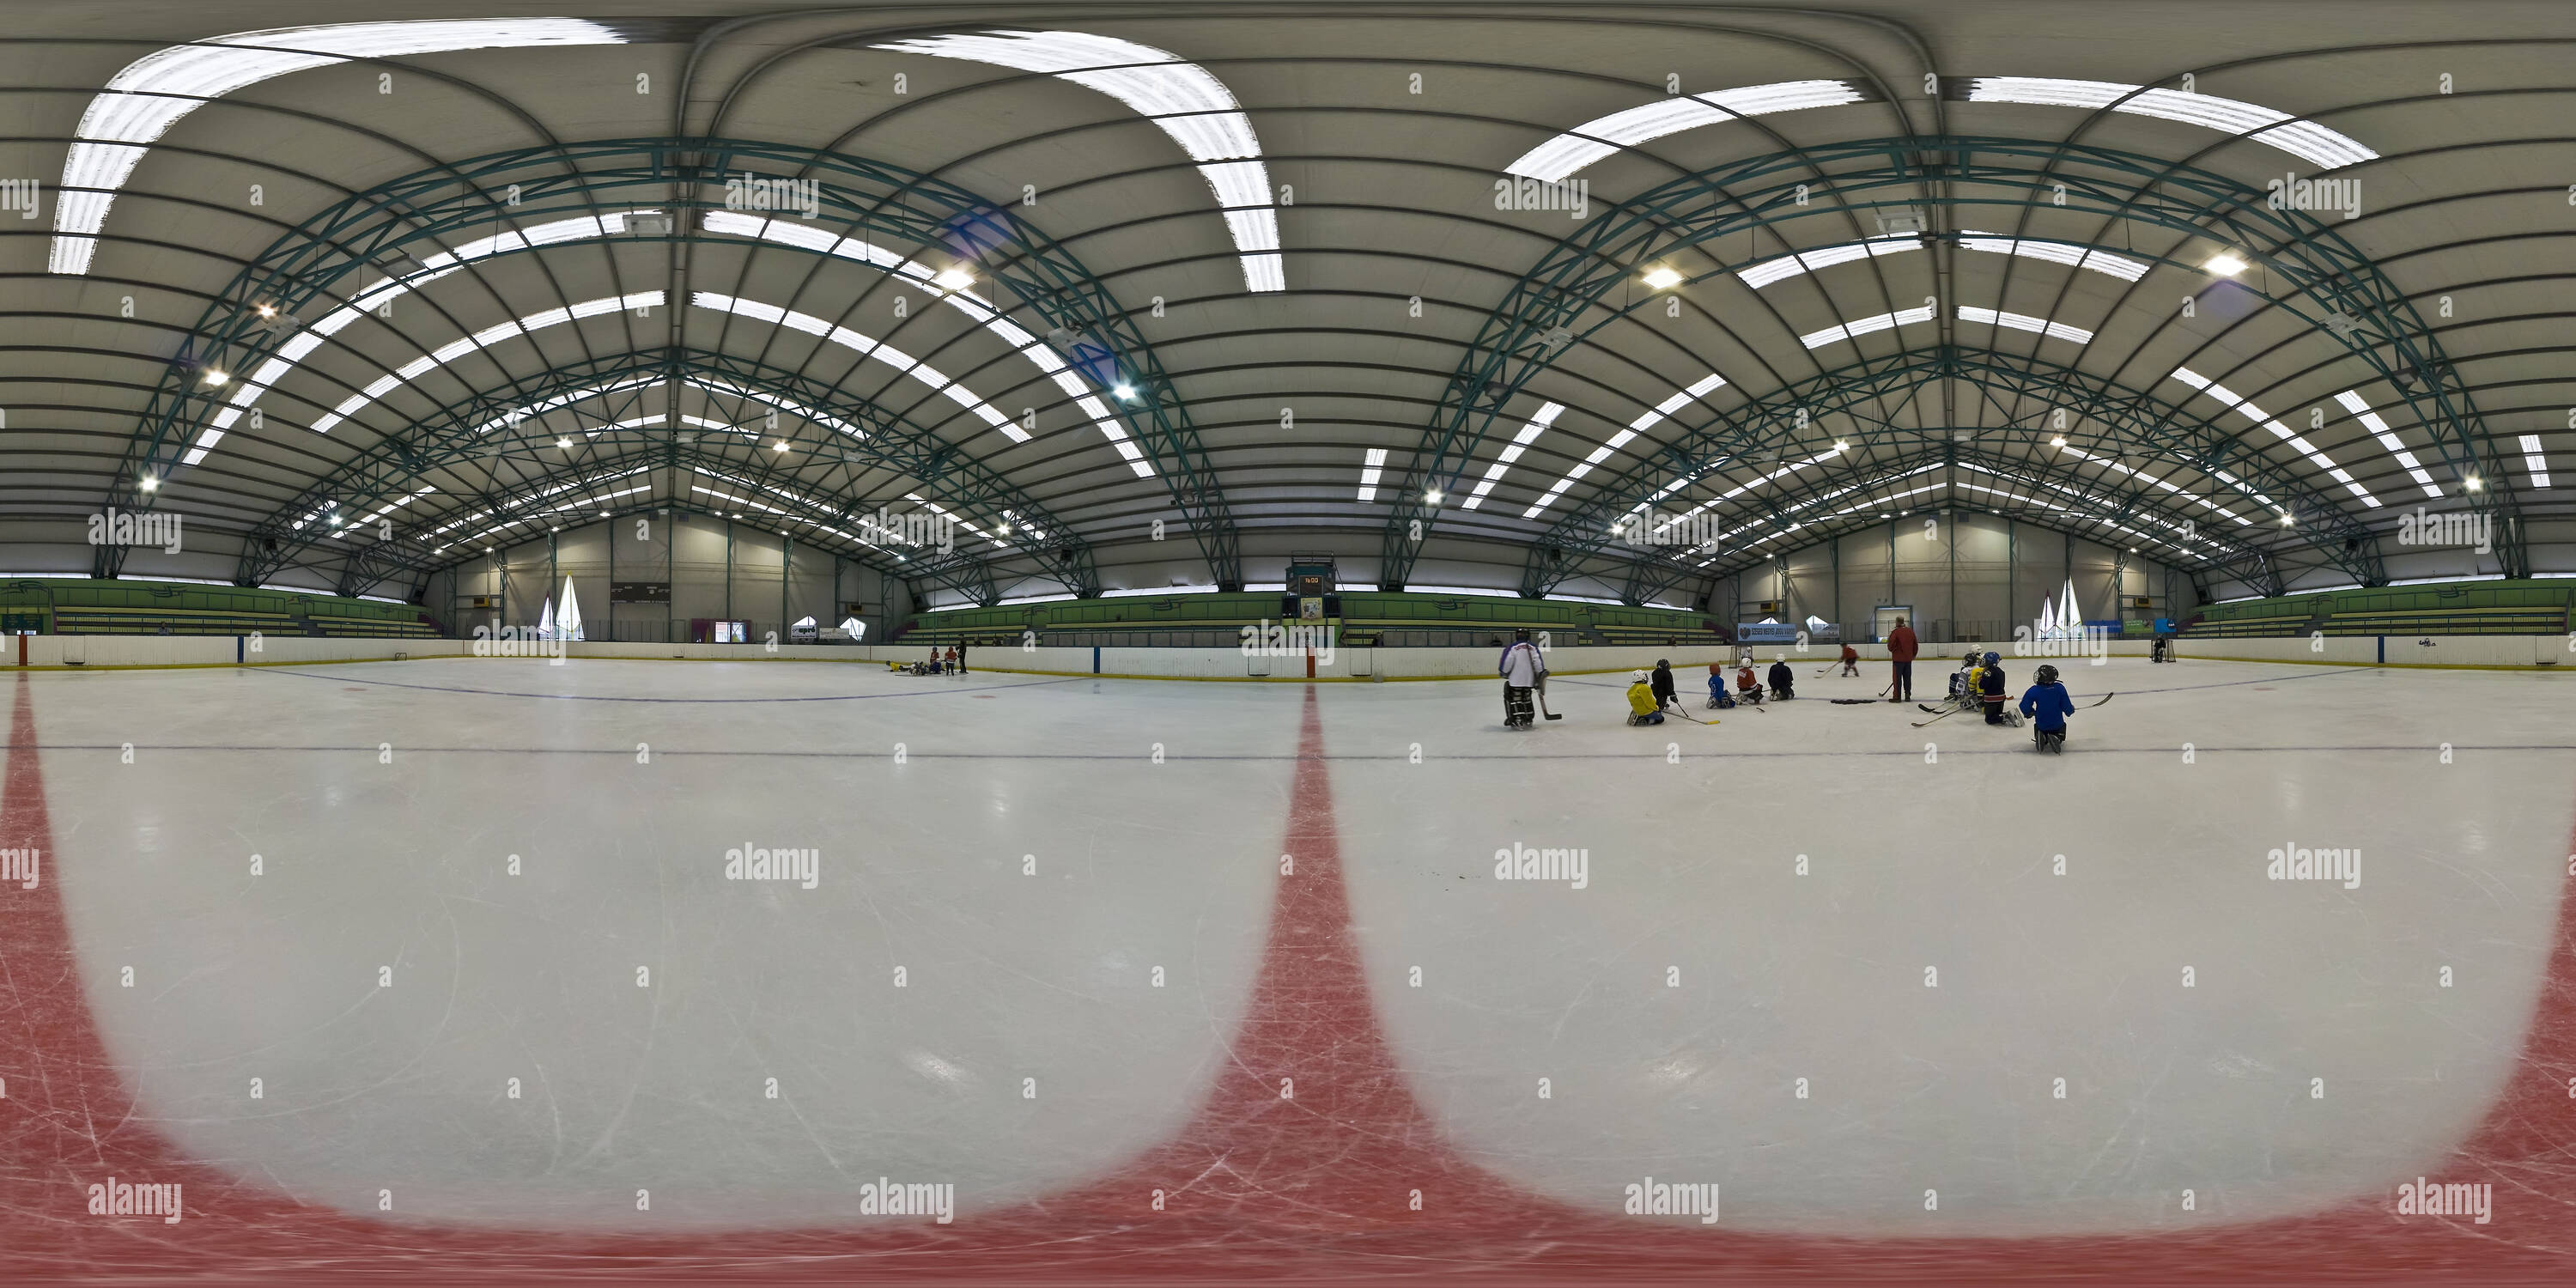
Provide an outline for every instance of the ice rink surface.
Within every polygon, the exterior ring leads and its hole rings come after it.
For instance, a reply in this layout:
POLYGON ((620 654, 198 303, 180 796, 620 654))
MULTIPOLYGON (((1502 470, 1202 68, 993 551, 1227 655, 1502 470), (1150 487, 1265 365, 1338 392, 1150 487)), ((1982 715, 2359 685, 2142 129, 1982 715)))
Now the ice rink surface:
POLYGON ((849 664, 469 660, 18 677, 0 848, 41 852, 36 881, 0 885, 0 1271, 273 1280, 348 1268, 1068 1280, 1765 1274, 2305 1278, 2434 1273, 2563 1280, 2576 1263, 2576 976, 2561 896, 2576 865, 2576 734, 2566 677, 2212 662, 2061 664, 2081 711, 2062 758, 2033 753, 2028 733, 1896 704, 1835 705, 1881 686, 1798 663, 1801 700, 1627 728, 1620 676, 1558 676, 1548 698, 1565 720, 1505 732, 1494 683, 1226 684, 985 674, 938 680, 849 664), (183 1218, 88 1215, 90 1185, 183 1184, 183 1218), (2487 1217, 2399 1214, 2401 1184, 2489 1185, 2487 1217), (1627 1212, 1630 1188, 1680 1182, 1722 1195, 1719 1218, 1627 1212), (1497 851, 1579 852, 1581 880, 1498 878, 1497 851), (876 1212, 878 1182, 948 1186, 949 1219, 876 1212), (2271 850, 2359 852, 2343 879, 2273 879, 2271 850), (727 874, 728 852, 769 851, 788 879, 727 874))

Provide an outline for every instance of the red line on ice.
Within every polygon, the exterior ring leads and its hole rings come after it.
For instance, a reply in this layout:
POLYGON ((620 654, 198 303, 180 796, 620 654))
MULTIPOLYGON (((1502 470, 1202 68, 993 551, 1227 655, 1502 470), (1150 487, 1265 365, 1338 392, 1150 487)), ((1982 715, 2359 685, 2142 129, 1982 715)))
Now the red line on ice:
MULTIPOLYGON (((953 1225, 657 1237, 459 1229, 370 1221, 308 1206, 180 1156, 134 1112, 92 1020, 55 885, 0 891, 0 1078, 0 1271, 15 1275, 160 1276, 288 1282, 365 1272, 451 1279, 595 1274, 814 1280, 890 1275, 995 1281, 1206 1280, 1407 1276, 1556 1282, 1629 1278, 1818 1276, 1849 1279, 2099 1280, 2560 1279, 2576 1266, 2576 1108, 2565 1089, 2576 1072, 2576 903, 2563 896, 2549 965, 2523 1059, 2481 1125, 2435 1180, 2495 1184, 2498 1221, 2491 1227, 2392 1215, 2387 1195, 2364 1196, 2317 1215, 2183 1233, 2051 1239, 1820 1239, 1644 1222, 1570 1208, 1520 1192, 1455 1154, 1418 1106, 1379 1029, 1352 934, 1315 690, 1306 691, 1284 847, 1296 871, 1281 881, 1250 1008, 1208 1101, 1173 1140, 1077 1190, 953 1225), (183 1182, 184 1222, 85 1216, 86 1187, 111 1175, 128 1182, 183 1182)), ((35 846, 53 856, 28 681, 17 682, 0 822, 0 847, 35 846)))

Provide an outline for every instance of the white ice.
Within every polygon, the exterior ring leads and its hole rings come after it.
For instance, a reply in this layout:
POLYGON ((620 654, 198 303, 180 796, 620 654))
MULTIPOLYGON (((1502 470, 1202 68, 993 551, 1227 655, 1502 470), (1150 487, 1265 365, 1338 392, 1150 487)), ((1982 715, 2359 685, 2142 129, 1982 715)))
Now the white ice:
MULTIPOLYGON (((574 1228, 641 1224, 631 1192, 652 1188, 655 1227, 807 1224, 853 1213, 858 1179, 953 1180, 962 1218, 1101 1176, 1170 1135, 1199 1106, 1246 1006, 1275 887, 1306 686, 977 675, 942 681, 841 664, 458 660, 274 669, 38 675, 32 682, 64 896, 93 1012, 146 1117, 190 1154, 352 1212, 393 1188, 411 1217, 574 1228), (820 850, 819 886, 725 880, 725 851, 746 845, 820 850)), ((1459 1151, 1536 1192, 1607 1213, 1639 1178, 1722 1182, 1730 1228, 1917 1232, 1936 1188, 1943 1234, 2138 1230, 2310 1210, 2434 1168, 2480 1118, 2522 1049, 2567 877, 2576 770, 2560 677, 2118 659, 2065 666, 2081 711, 2064 757, 2031 752, 2027 733, 1889 704, 1833 706, 1884 681, 1799 674, 1802 699, 1706 725, 1624 726, 1623 676, 1558 676, 1549 699, 1566 720, 1506 733, 1492 682, 1350 683, 1318 687, 1343 864, 1379 1017, 1418 1100, 1459 1151), (2360 849, 2360 885, 2266 880, 2266 851, 2288 844, 2360 849), (1495 880, 1494 851, 1517 844, 1585 850, 1587 885, 1495 880)))

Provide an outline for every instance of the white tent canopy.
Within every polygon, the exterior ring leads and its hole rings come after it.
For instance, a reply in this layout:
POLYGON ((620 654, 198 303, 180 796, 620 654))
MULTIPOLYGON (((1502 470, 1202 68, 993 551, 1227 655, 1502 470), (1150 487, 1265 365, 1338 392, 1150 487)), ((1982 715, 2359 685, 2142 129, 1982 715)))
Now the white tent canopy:
POLYGON ((572 579, 567 574, 561 594, 561 610, 556 622, 557 638, 575 641, 584 640, 581 616, 572 579))

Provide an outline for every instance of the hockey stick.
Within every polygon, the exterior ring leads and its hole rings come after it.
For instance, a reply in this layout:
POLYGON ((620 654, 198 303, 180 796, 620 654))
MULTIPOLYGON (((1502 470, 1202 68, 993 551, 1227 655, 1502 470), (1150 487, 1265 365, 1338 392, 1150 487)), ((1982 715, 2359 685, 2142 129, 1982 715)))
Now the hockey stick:
POLYGON ((1538 708, 1546 720, 1555 721, 1564 718, 1559 714, 1549 711, 1546 705, 1544 684, 1534 687, 1534 694, 1538 708))
POLYGON ((1959 712, 1955 709, 1935 716, 1930 720, 1922 722, 1913 722, 1911 727, 1922 728, 1959 712))
POLYGON ((2101 698, 2081 709, 2090 709, 2101 706, 2116 696, 2116 691, 2111 693, 2107 693, 2101 698))

